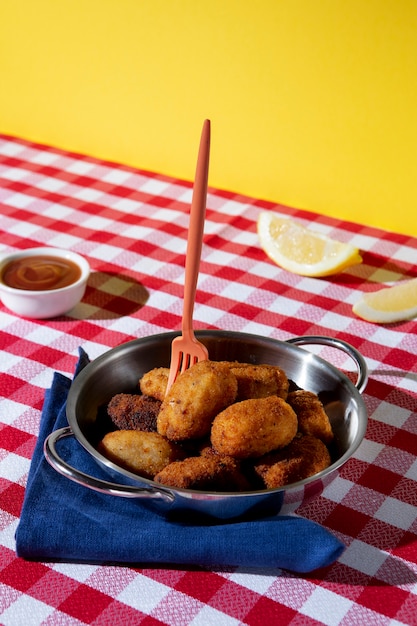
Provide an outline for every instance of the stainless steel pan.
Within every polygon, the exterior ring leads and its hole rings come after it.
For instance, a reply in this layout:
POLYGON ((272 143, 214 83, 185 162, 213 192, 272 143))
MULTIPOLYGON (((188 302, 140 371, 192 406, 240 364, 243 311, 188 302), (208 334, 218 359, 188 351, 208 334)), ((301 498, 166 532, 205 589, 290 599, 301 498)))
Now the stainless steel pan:
POLYGON ((140 377, 154 367, 169 366, 171 341, 178 333, 165 333, 131 341, 105 353, 82 370, 71 386, 67 402, 67 416, 69 427, 55 431, 46 439, 44 447, 46 459, 59 473, 88 488, 118 497, 137 498, 158 509, 162 513, 184 514, 191 511, 225 519, 249 513, 279 512, 290 513, 307 500, 321 493, 324 487, 336 477, 339 469, 354 453, 364 437, 367 424, 367 412, 361 393, 367 384, 367 368, 365 360, 355 348, 341 340, 322 336, 296 337, 285 342, 244 333, 221 331, 199 331, 196 336, 208 347, 210 359, 275 364, 283 368, 289 378, 300 387, 317 393, 322 401, 332 423, 335 439, 331 466, 313 477, 281 488, 239 493, 225 493, 166 488, 150 480, 144 479, 111 462, 98 452, 96 446, 103 429, 99 417, 99 408, 117 393, 129 392, 136 388, 140 377), (63 460, 58 448, 67 444, 61 441, 72 435, 106 472, 110 480, 103 480, 85 474, 63 460), (358 374, 356 384, 334 366, 300 345, 327 345, 342 350, 354 360, 358 374))

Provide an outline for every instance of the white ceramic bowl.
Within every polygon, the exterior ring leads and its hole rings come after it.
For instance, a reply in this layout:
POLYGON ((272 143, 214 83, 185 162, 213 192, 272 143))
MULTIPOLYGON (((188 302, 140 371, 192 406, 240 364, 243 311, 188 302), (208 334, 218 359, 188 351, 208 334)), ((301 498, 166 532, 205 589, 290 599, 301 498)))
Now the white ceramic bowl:
POLYGON ((90 272, 90 267, 86 259, 73 251, 50 247, 40 247, 23 250, 0 257, 0 297, 4 305, 19 316, 35 319, 44 319, 59 316, 71 310, 83 297, 90 272), (4 283, 4 270, 10 263, 24 259, 41 256, 47 258, 56 258, 76 265, 79 270, 79 276, 67 286, 44 289, 16 288, 4 283))

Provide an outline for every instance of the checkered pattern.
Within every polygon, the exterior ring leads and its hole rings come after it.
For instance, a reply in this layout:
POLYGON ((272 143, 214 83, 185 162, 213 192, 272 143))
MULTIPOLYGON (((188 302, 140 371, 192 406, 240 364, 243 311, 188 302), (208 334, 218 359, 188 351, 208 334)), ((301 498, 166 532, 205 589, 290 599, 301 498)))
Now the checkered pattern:
MULTIPOLYGON (((6 626, 25 624, 78 624, 205 625, 323 624, 327 626, 362 624, 417 625, 417 321, 382 327, 355 318, 351 308, 361 292, 417 275, 417 239, 382 231, 210 188, 195 320, 197 327, 235 330, 284 339, 297 335, 322 334, 343 338, 358 348, 367 360, 371 375, 364 397, 371 418, 364 443, 321 497, 298 511, 334 531, 348 547, 336 564, 304 578, 281 571, 262 571, 138 568, 27 562, 16 558, 14 539, 44 396, 55 369, 71 376, 81 344, 92 358, 129 339, 179 328, 182 309, 182 291, 191 183, 43 146, 4 135, 0 137, 0 253, 41 245, 70 248, 86 257, 94 269, 83 301, 67 315, 53 320, 35 321, 20 319, 0 304, 0 553, 0 622, 6 626), (330 236, 356 245, 363 251, 363 264, 328 279, 304 278, 285 272, 268 260, 258 245, 255 223, 260 210, 272 210, 295 218, 330 236)), ((346 355, 324 347, 320 353, 354 378, 354 366, 346 355)))

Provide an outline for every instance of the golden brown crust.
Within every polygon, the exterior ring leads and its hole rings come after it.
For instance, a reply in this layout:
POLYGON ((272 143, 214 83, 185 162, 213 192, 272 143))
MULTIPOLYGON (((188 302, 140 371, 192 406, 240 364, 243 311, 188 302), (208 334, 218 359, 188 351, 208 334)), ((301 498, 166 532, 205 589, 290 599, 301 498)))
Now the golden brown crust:
POLYGON ((177 461, 168 465, 160 472, 155 477, 155 481, 170 487, 189 489, 219 491, 242 491, 250 488, 249 484, 241 472, 237 461, 231 457, 218 455, 215 453, 210 453, 206 450, 205 455, 194 457, 189 457, 181 461, 177 461))
POLYGON ((152 432, 156 432, 156 424, 161 402, 155 398, 149 396, 121 393, 113 396, 107 406, 107 412, 112 422, 118 429, 127 430, 131 429, 152 432))
POLYGON ((316 394, 312 392, 303 390, 292 391, 288 394, 287 401, 292 407, 297 415, 299 427, 299 431, 304 434, 312 435, 322 440, 325 444, 329 444, 333 439, 333 431, 328 417, 320 400, 316 394))
POLYGON ((159 367, 161 368, 155 368, 145 373, 139 381, 139 387, 143 395, 144 394, 156 398, 162 402, 166 394, 166 390, 169 373, 169 368, 159 367))
POLYGON ((287 396, 289 387, 289 381, 284 371, 277 366, 261 364, 261 365, 238 363, 231 363, 229 365, 236 377, 238 384, 238 394, 237 399, 238 401, 265 397, 273 395, 277 395, 285 400, 287 396))
POLYGON ((298 424, 295 412, 283 399, 276 396, 270 396, 266 398, 249 399, 233 404, 217 415, 213 422, 211 430, 211 442, 216 451, 220 454, 225 454, 241 459, 258 457, 278 448, 285 446, 293 439, 297 432, 298 424))
POLYGON ((157 428, 159 433, 174 441, 201 438, 207 435, 210 431, 212 421, 219 412, 235 400, 237 392, 237 383, 236 378, 229 368, 222 364, 210 361, 200 361, 179 376, 171 387, 162 403, 157 422, 157 428))
POLYGON ((146 478, 152 478, 167 465, 172 462, 183 457, 183 452, 180 448, 157 433, 134 430, 117 430, 106 434, 99 444, 98 449, 101 454, 116 464, 121 466, 146 478))
POLYGON ((307 478, 327 468, 331 462, 329 451, 323 442, 319 439, 310 435, 301 435, 294 438, 292 442, 282 450, 275 451, 258 460, 255 464, 255 471, 263 480, 267 488, 278 488, 307 478))

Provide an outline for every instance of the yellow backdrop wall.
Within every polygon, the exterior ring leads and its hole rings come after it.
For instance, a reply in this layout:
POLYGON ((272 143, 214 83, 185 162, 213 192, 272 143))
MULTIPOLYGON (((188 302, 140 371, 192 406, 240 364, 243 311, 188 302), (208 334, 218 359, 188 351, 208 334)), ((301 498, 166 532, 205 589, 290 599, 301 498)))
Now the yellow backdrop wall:
POLYGON ((202 122, 207 116, 213 121, 210 185, 417 236, 416 206, 417 122, 415 107, 417 100, 417 3, 412 0, 175 0, 4 0, 0 4, 0 131, 191 180, 202 122))

